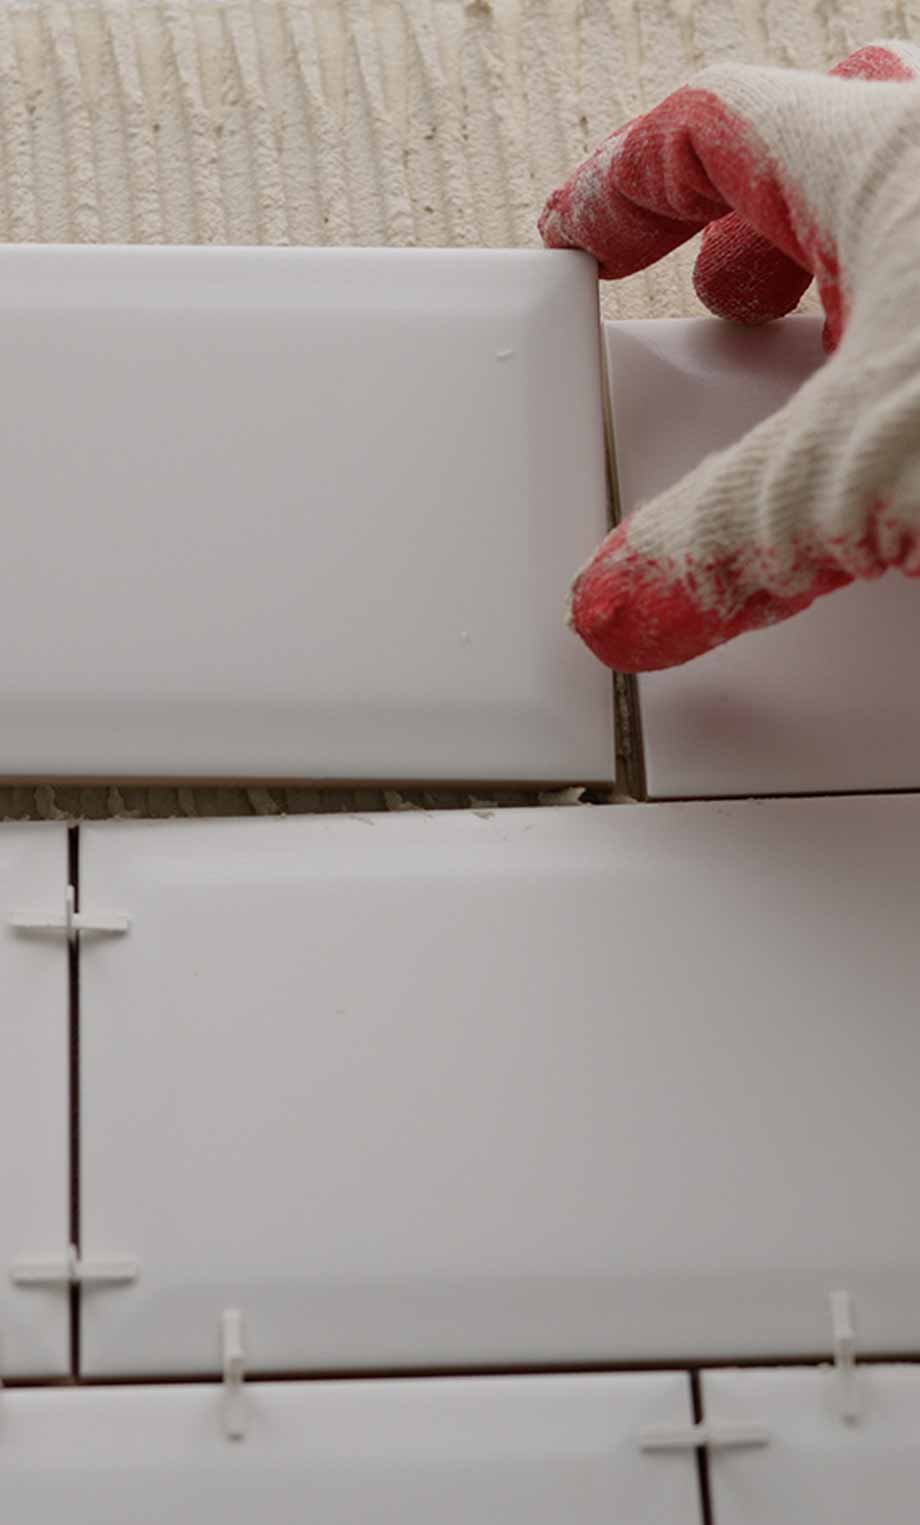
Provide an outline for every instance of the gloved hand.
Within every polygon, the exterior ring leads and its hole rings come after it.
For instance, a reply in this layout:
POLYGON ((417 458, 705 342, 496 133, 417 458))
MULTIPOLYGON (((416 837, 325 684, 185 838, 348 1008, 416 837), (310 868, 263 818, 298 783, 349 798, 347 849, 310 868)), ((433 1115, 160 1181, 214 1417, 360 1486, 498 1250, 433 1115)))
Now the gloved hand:
POLYGON ((602 662, 626 672, 678 665, 745 631, 777 622, 807 607, 817 596, 892 568, 920 577, 920 48, 893 41, 860 50, 830 75, 728 64, 709 67, 651 111, 615 132, 546 203, 539 225, 547 245, 591 250, 603 279, 621 278, 655 262, 706 227, 693 276, 697 292, 712 312, 750 325, 790 312, 814 276, 825 312, 825 346, 833 357, 787 404, 730 449, 708 457, 679 483, 641 507, 609 535, 573 585, 570 622, 602 662))

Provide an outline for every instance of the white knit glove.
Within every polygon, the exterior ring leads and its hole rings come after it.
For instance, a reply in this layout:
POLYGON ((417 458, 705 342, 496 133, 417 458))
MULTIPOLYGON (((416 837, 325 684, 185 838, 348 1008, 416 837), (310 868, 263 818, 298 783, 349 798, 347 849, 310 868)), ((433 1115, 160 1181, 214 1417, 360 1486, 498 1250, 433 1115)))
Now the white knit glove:
POLYGON ((572 588, 571 623, 601 660, 620 671, 644 671, 680 664, 740 633, 782 620, 856 578, 873 578, 893 567, 920 577, 920 82, 920 47, 889 41, 861 50, 830 75, 737 65, 713 65, 649 113, 615 132, 548 201, 539 224, 548 246, 586 248, 598 258, 601 278, 621 278, 655 262, 706 226, 694 276, 697 292, 712 312, 745 323, 761 323, 792 310, 814 275, 826 316, 825 345, 834 356, 783 408, 732 448, 710 456, 683 480, 639 509, 608 536, 572 588))

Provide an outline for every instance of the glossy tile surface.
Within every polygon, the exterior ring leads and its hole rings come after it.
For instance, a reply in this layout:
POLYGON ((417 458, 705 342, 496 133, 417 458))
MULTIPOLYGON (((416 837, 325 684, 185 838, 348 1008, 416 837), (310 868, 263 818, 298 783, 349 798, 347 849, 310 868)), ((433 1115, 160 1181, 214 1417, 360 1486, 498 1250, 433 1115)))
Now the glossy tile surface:
POLYGON ((588 256, 531 251, 472 251, 9 247, 0 251, 0 390, 4 421, 4 493, 14 517, 0 571, 0 775, 559 780, 609 779, 613 769, 611 684, 563 627, 569 576, 604 531, 606 517, 596 277, 588 256))
POLYGON ((772 1431, 771 1443, 763 1449, 713 1451, 709 1460, 714 1525, 782 1525, 808 1521, 810 1525, 864 1525, 871 1520, 890 1525, 914 1525, 920 1493, 920 1369, 912 1366, 870 1366, 857 1369, 862 1412, 857 1423, 843 1423, 835 1407, 835 1380, 831 1369, 764 1370, 707 1372, 702 1376, 706 1417, 714 1422, 764 1424, 772 1431))
MULTIPOLYGON (((920 708, 917 704, 912 655, 920 638, 920 588, 894 571, 877 583, 855 585, 821 600, 790 622, 742 637, 680 668, 644 675, 639 679, 648 786, 656 798, 757 793, 915 788, 920 784, 920 708)), ((822 362, 819 318, 795 317, 765 329, 745 330, 709 318, 607 323, 605 333, 621 506, 625 514, 674 482, 708 453, 732 445, 745 431, 777 409, 822 362)))
POLYGON ((3 1458, 4 1506, 21 1525, 135 1525, 166 1518, 174 1525, 286 1525, 312 1518, 326 1525, 432 1525, 473 1525, 499 1520, 512 1525, 641 1525, 698 1525, 697 1487, 692 1458, 645 1456, 635 1443, 635 1431, 644 1424, 687 1422, 690 1393, 685 1375, 665 1374, 594 1377, 248 1385, 245 1392, 247 1434, 235 1443, 221 1433, 219 1389, 197 1386, 10 1393, 4 1397, 3 1458))
POLYGON ((69 1020, 67 946, 65 937, 12 929, 10 916, 19 911, 64 911, 67 876, 67 832, 54 824, 0 824, 0 1205, 0 1378, 63 1376, 70 1368, 68 1297, 55 1289, 14 1286, 10 1275, 13 1263, 21 1257, 64 1256, 69 1238, 69 1020))
POLYGON ((333 1371, 810 1355, 830 1349, 827 1291, 842 1276, 857 1301, 865 1348, 897 1352, 920 1344, 916 1312, 920 1230, 913 1207, 920 1147, 917 900, 920 797, 842 799, 397 816, 98 825, 82 830, 83 893, 134 915, 129 938, 86 943, 82 953, 82 1226, 86 1254, 139 1256, 139 1282, 84 1301, 82 1356, 88 1374, 194 1373, 214 1369, 217 1319, 227 1305, 245 1311, 254 1371, 333 1371))

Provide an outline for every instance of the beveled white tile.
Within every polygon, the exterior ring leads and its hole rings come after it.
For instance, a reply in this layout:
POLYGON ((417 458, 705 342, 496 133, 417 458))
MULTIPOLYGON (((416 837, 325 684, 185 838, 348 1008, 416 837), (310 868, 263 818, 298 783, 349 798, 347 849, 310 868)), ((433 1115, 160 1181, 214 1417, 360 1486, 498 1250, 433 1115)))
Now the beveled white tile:
POLYGON ((68 966, 66 939, 12 928, 9 918, 18 911, 49 910, 63 913, 68 876, 67 831, 58 825, 6 823, 0 826, 0 1379, 64 1376, 70 1367, 68 1299, 55 1289, 18 1287, 10 1280, 13 1263, 22 1257, 64 1256, 69 1239, 69 1112, 68 1089, 69 1041, 68 966))
MULTIPOLYGON (((865 790, 920 787, 920 708, 916 703, 912 655, 920 638, 920 589, 894 571, 875 583, 855 585, 822 599, 789 622, 742 637, 679 668, 642 675, 639 684, 649 793, 658 798, 784 792, 865 790)), ((709 318, 606 323, 605 336, 621 507, 624 514, 672 484, 710 452, 726 447, 780 406, 822 362, 820 319, 798 316, 763 329, 747 330, 709 318)))
POLYGON ((890 1525, 915 1525, 920 1487, 920 1453, 916 1442, 920 1426, 920 1369, 912 1366, 859 1366, 856 1380, 862 1408, 858 1423, 844 1423, 837 1410, 834 1373, 829 1369, 718 1371, 702 1375, 706 1418, 716 1423, 765 1425, 771 1432, 771 1442, 764 1448, 712 1450, 709 1465, 714 1518, 721 1525, 789 1525, 792 1521, 824 1525, 864 1525, 871 1520, 890 1525))
POLYGON ((0 384, 4 421, 4 493, 12 515, 0 575, 0 775, 608 780, 613 770, 611 683, 563 627, 569 576, 604 531, 606 516, 596 274, 588 256, 546 251, 6 247, 0 251, 0 384))
POLYGON ((382 1525, 471 1525, 483 1521, 526 1521, 531 1525, 609 1525, 612 1520, 660 1525, 700 1525, 693 1459, 647 1457, 636 1446, 635 1431, 644 1424, 687 1423, 690 1405, 687 1377, 677 1372, 648 1375, 247 1384, 245 1395, 247 1434, 231 1443, 221 1433, 218 1389, 200 1385, 12 1392, 4 1396, 3 1453, 4 1507, 19 1525, 139 1525, 155 1518, 182 1525, 288 1525, 305 1518, 340 1525, 372 1520, 382 1525))
POLYGON ((428 815, 97 825, 83 831, 83 892, 135 917, 129 938, 87 942, 82 953, 82 1217, 85 1254, 140 1257, 139 1282, 84 1299, 82 1358, 91 1376, 213 1370, 221 1309, 245 1311, 254 1371, 389 1369, 818 1354, 831 1346, 826 1292, 842 1276, 857 1300, 865 1348, 901 1351, 916 1343, 920 1229, 913 1207, 920 1125, 913 1079, 920 1067, 916 914, 920 796, 860 798, 428 815))

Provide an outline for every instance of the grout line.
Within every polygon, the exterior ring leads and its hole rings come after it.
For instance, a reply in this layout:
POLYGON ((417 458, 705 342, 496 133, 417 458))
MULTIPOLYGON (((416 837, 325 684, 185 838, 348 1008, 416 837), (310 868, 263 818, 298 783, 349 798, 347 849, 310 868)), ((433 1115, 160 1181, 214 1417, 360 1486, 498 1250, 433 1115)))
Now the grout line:
MULTIPOLYGON (((79 1253, 81 1248, 80 1181, 80 1147, 81 1139, 80 1116, 81 1083, 80 1070, 80 944, 77 936, 68 947, 69 1020, 69 1242, 79 1253)), ((76 1282, 69 1289, 71 1378, 75 1381, 80 1379, 81 1289, 76 1282)), ((80 910, 80 851, 79 828, 73 827, 68 830, 68 883, 74 887, 75 910, 80 910)))
MULTIPOLYGON (((635 675, 615 672, 612 676, 615 726, 615 788, 618 803, 644 802, 647 797, 644 739, 642 729, 638 681, 635 675)), ((616 461, 616 447, 613 423, 612 396, 608 367, 604 325, 602 319, 599 325, 599 344, 608 530, 612 530, 622 519, 616 461)))
POLYGON ((617 764, 616 779, 618 803, 648 803, 645 757, 645 748, 638 683, 635 674, 613 673, 614 699, 617 731, 616 760, 617 764))
MULTIPOLYGON (((701 1525, 715 1525, 709 1465, 708 1446, 698 1445, 695 1450, 696 1473, 699 1493, 701 1525)), ((693 1423, 702 1423, 705 1417, 700 1371, 696 1370, 689 1373, 693 1423)))
POLYGON ((733 803, 792 800, 908 797, 920 794, 920 782, 916 785, 885 788, 851 788, 836 790, 824 790, 750 791, 741 793, 652 796, 647 798, 647 803, 654 805, 666 805, 690 803, 733 803))
MULTIPOLYGON (((246 1371, 246 1383, 275 1384, 335 1382, 468 1380, 534 1377, 545 1378, 684 1373, 690 1378, 695 1420, 702 1418, 701 1373, 722 1370, 755 1370, 831 1368, 831 1360, 827 1352, 808 1357, 773 1358, 767 1357, 689 1361, 678 1358, 661 1361, 621 1363, 609 1362, 511 1366, 330 1368, 246 1371)), ((219 1369, 190 1372, 154 1373, 140 1371, 127 1375, 101 1376, 73 1375, 60 1378, 4 1378, 3 1389, 103 1389, 112 1387, 214 1385, 223 1381, 219 1369)), ((920 1365, 920 1351, 905 1353, 861 1354, 857 1367, 920 1365)))
MULTIPOLYGON (((798 799, 828 799, 910 797, 920 795, 920 784, 886 787, 869 786, 835 789, 770 790, 721 793, 659 795, 647 793, 643 772, 641 705, 631 675, 612 674, 618 718, 616 782, 583 779, 533 783, 486 780, 360 781, 344 784, 247 780, 236 784, 189 782, 188 789, 197 792, 251 793, 262 788, 282 794, 301 793, 317 796, 309 805, 278 801, 278 816, 322 818, 332 815, 392 815, 395 808, 384 800, 385 793, 403 795, 409 807, 432 812, 462 812, 475 807, 471 799, 496 796, 491 807, 497 814, 529 808, 554 808, 553 795, 578 787, 585 789, 590 805, 639 803, 664 806, 691 803, 733 803, 798 799), (626 735, 632 738, 633 757, 627 757, 626 735), (626 720, 619 714, 625 706, 626 720), (365 798, 379 793, 380 799, 365 798)), ((57 819, 68 819, 72 827, 85 819, 104 825, 138 821, 144 824, 190 820, 254 819, 252 808, 237 801, 233 810, 204 807, 193 815, 179 802, 165 814, 139 808, 89 817, 81 811, 59 811, 57 819)), ((104 787, 120 790, 157 789, 172 791, 186 787, 178 784, 140 784, 135 780, 108 781, 104 787)), ((71 793, 99 785, 80 780, 60 779, 34 787, 71 793)), ((16 809, 4 814, 0 801, 0 824, 53 818, 47 814, 23 813, 16 809)), ((25 787, 0 778, 0 789, 25 787)))

